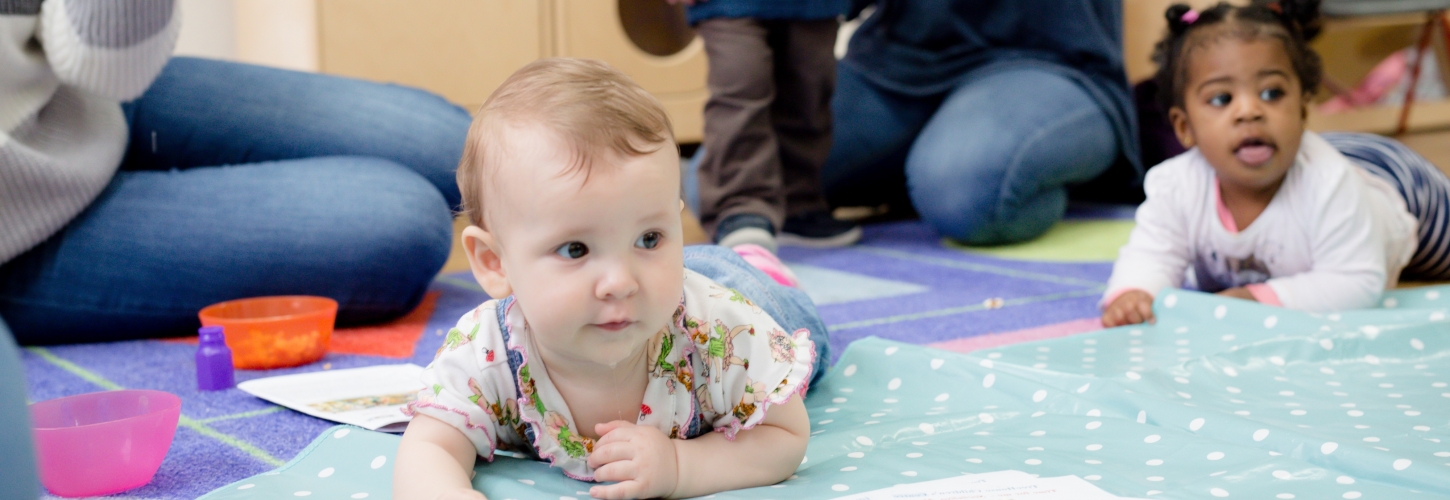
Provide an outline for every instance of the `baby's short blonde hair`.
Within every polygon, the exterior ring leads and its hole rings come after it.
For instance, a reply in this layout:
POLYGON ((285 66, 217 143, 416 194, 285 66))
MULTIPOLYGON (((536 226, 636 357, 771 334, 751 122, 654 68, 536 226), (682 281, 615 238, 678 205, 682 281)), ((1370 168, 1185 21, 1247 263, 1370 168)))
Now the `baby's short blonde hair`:
POLYGON ((484 227, 483 204, 485 183, 504 161, 503 126, 527 124, 546 127, 563 139, 572 151, 571 166, 587 174, 593 163, 590 158, 607 149, 621 155, 636 156, 654 153, 658 148, 674 145, 671 122, 659 101, 622 73, 600 61, 568 58, 549 58, 530 63, 510 76, 483 104, 471 125, 456 176, 462 199, 462 211, 474 226, 484 227))

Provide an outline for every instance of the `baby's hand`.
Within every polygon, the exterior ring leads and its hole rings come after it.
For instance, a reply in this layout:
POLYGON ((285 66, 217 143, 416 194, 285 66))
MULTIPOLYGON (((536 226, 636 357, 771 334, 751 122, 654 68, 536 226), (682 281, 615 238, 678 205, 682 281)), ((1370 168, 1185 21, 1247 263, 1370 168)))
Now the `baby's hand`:
POLYGON ((1243 287, 1236 287, 1234 288, 1228 289, 1218 292, 1217 295, 1222 296, 1235 298, 1252 301, 1256 301, 1257 300, 1247 288, 1243 287))
POLYGON ((1141 290, 1131 290, 1118 296, 1107 308, 1104 312, 1101 319, 1103 326, 1109 328, 1124 325, 1155 321, 1152 310, 1153 296, 1141 290))
POLYGON ((470 488, 466 489, 460 488, 443 492, 438 495, 435 500, 487 500, 483 494, 470 488))
POLYGON ((599 481, 612 481, 618 484, 595 486, 590 489, 590 495, 595 498, 608 499, 667 497, 675 491, 678 478, 678 468, 674 443, 658 429, 623 421, 614 421, 596 425, 596 432, 601 436, 588 460, 588 465, 595 469, 594 480, 599 481))

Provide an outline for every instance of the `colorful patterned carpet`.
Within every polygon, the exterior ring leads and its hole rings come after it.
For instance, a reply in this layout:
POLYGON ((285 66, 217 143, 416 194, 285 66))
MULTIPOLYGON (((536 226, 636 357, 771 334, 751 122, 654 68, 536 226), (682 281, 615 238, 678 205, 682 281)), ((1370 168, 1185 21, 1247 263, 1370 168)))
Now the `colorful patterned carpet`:
MULTIPOLYGON (((914 221, 868 226, 862 244, 851 248, 826 250, 783 247, 780 255, 795 269, 831 330, 832 353, 844 353, 847 343, 870 336, 961 351, 1066 335, 1098 328, 1095 305, 1111 267, 1111 260, 1131 229, 1130 213, 1109 209, 1077 210, 1045 237, 1028 244, 987 249, 954 248, 943 244, 928 227, 914 221)), ((183 398, 181 425, 167 458, 151 484, 111 498, 190 499, 238 479, 270 470, 292 458, 332 423, 286 410, 238 391, 197 392, 193 367, 194 344, 172 340, 27 348, 24 356, 31 400, 36 401, 107 389, 134 388, 164 390, 183 398)), ((438 277, 425 303, 407 318, 379 327, 337 331, 331 353, 318 363, 290 370, 238 371, 238 381, 286 373, 410 362, 425 366, 458 316, 488 298, 465 272, 438 277)))

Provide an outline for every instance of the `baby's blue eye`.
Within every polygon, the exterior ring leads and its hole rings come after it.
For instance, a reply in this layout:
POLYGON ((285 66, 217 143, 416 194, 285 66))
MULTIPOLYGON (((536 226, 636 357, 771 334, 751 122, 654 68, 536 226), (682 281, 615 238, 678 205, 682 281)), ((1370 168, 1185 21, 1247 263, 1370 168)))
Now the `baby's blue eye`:
POLYGON ((570 259, 578 259, 588 254, 589 249, 585 244, 576 241, 563 244, 554 251, 559 256, 570 259))
POLYGON ((636 247, 646 249, 653 249, 657 247, 663 236, 659 231, 651 231, 642 235, 636 240, 635 245, 636 247))
POLYGON ((1270 89, 1265 89, 1260 92, 1260 98, 1267 102, 1273 102, 1285 96, 1286 92, 1278 88, 1268 88, 1270 89))
POLYGON ((1224 93, 1213 95, 1208 101, 1209 106, 1220 107, 1227 106, 1232 100, 1232 94, 1224 93))

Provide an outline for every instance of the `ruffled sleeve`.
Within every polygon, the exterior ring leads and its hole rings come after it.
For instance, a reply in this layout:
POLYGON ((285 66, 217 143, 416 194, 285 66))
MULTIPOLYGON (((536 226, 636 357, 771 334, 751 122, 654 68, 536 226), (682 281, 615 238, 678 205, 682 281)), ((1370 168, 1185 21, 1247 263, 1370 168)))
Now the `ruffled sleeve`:
POLYGON ((415 414, 422 414, 441 420, 460 430, 474 445, 479 455, 491 461, 494 448, 499 447, 500 431, 518 423, 517 403, 513 399, 513 376, 510 372, 492 300, 465 314, 448 333, 444 343, 422 375, 425 387, 406 411, 415 414))
POLYGON ((806 329, 787 332, 773 319, 749 299, 698 274, 688 273, 686 281, 686 324, 698 325, 691 336, 695 341, 697 369, 695 373, 696 397, 702 416, 717 431, 732 439, 738 431, 752 428, 765 419, 770 406, 786 402, 793 395, 805 395, 814 368, 815 348, 806 329))

